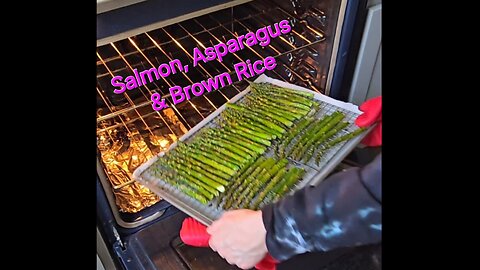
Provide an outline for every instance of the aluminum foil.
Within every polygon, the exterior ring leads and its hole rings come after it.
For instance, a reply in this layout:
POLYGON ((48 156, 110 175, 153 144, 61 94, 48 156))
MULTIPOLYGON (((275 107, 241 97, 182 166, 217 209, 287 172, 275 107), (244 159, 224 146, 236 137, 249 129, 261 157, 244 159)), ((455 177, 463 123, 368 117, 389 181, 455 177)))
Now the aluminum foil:
MULTIPOLYGON (((165 151, 174 142, 178 140, 177 136, 170 131, 165 125, 158 125, 159 121, 157 114, 144 118, 149 127, 130 120, 128 116, 123 118, 123 123, 130 123, 125 125, 121 125, 115 128, 108 129, 108 127, 119 123, 115 120, 103 121, 98 127, 102 127, 97 130, 97 145, 99 150, 106 174, 112 186, 112 189, 116 199, 116 204, 120 212, 135 213, 160 201, 161 199, 147 188, 132 179, 132 173, 136 168, 161 151, 165 151)), ((169 127, 178 134, 184 134, 187 130, 172 111, 165 114, 168 121, 173 125, 169 127)))

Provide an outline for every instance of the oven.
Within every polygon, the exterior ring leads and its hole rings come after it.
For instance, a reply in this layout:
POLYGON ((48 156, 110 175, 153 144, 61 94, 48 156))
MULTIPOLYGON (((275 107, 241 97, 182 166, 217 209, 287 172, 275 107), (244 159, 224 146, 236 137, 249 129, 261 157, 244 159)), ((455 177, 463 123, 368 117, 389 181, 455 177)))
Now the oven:
MULTIPOLYGON (((97 0, 97 82, 96 86, 97 160, 97 249, 99 268, 109 269, 236 269, 207 248, 194 248, 183 245, 178 236, 181 223, 186 215, 131 178, 134 169, 150 158, 168 147, 210 114, 249 85, 245 80, 237 81, 216 91, 174 105, 168 89, 175 85, 183 87, 224 72, 233 74, 233 65, 248 60, 262 60, 269 56, 276 58, 276 69, 264 72, 267 76, 305 87, 335 98, 359 104, 369 97, 380 94, 379 73, 381 62, 381 34, 379 39, 378 16, 381 12, 381 3, 358 0, 329 0, 319 1, 297 0, 252 0, 229 1, 223 0, 199 1, 188 0, 168 1, 161 0, 129 1, 97 0), (135 70, 147 70, 178 58, 183 63, 193 63, 192 48, 205 48, 275 23, 288 19, 293 29, 287 34, 277 37, 265 46, 255 45, 226 56, 223 61, 202 62, 187 73, 178 73, 146 84, 116 95, 110 80, 115 76, 129 77, 135 70), (155 93, 160 93, 170 107, 159 111, 153 109, 150 97, 155 93)), ((322 254, 305 254, 280 264, 278 269, 297 269, 299 264, 310 265, 331 265, 336 261, 356 263, 366 260, 360 270, 370 263, 371 267, 380 267, 380 246, 344 249, 322 254)), ((356 148, 335 171, 368 162, 378 153, 378 149, 356 148)))

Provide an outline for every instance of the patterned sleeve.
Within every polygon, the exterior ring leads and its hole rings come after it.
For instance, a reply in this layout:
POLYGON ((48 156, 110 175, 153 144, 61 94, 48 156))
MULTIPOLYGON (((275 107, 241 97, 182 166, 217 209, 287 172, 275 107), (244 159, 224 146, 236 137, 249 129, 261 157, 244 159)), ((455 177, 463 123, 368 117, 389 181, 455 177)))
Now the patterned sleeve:
POLYGON ((304 188, 274 204, 266 206, 262 210, 263 219, 267 234, 266 240, 269 253, 280 262, 297 254, 314 251, 326 251, 341 247, 349 247, 380 242, 382 230, 381 183, 382 178, 381 154, 369 164, 363 168, 354 168, 332 175, 317 186, 304 188))

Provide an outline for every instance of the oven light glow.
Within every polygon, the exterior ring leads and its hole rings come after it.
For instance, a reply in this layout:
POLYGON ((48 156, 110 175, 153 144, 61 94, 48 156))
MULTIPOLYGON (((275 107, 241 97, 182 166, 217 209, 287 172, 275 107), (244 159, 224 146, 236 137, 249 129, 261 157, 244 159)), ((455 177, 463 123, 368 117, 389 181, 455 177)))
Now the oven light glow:
POLYGON ((165 139, 164 139, 159 142, 161 143, 159 143, 162 148, 165 148, 169 143, 169 141, 165 139))

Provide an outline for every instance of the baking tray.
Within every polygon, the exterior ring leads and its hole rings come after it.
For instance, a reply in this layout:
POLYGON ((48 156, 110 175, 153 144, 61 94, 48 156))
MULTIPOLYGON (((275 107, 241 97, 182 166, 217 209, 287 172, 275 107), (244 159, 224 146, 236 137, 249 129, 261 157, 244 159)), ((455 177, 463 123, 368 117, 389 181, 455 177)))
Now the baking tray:
MULTIPOLYGON (((147 169, 157 160, 162 157, 165 153, 161 152, 140 166, 134 171, 133 178, 182 211, 206 225, 210 225, 215 220, 219 218, 224 211, 215 199, 207 205, 205 205, 186 195, 174 187, 151 175, 147 169)), ((289 159, 289 166, 295 166, 304 168, 306 172, 301 181, 297 183, 293 192, 308 185, 315 185, 322 181, 356 146, 370 130, 367 131, 345 142, 339 144, 331 148, 327 151, 318 165, 314 164, 314 158, 305 164, 289 159)), ((261 75, 254 81, 258 83, 263 82, 268 82, 280 86, 300 91, 314 93, 314 99, 320 103, 320 109, 316 116, 322 116, 326 113, 330 114, 335 111, 342 111, 345 115, 343 121, 347 121, 352 124, 356 118, 361 112, 356 105, 336 100, 329 97, 305 88, 261 75)), ((199 123, 188 132, 178 139, 187 143, 195 134, 204 128, 216 126, 214 121, 227 106, 224 104, 206 118, 199 123)), ((244 96, 250 92, 250 86, 245 89, 230 100, 231 103, 241 102, 244 96)), ((273 156, 273 149, 276 144, 272 144, 265 155, 267 157, 273 156)), ((349 126, 344 132, 351 131, 356 128, 354 124, 349 126)), ((169 147, 168 151, 176 147, 177 141, 169 147)))

